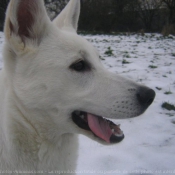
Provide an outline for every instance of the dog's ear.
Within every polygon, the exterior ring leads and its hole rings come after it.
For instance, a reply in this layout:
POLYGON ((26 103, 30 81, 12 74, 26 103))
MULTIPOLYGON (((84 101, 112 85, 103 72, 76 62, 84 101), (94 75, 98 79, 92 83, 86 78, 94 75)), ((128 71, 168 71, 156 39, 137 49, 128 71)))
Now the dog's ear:
POLYGON ((70 0, 66 7, 63 10, 54 20, 53 23, 61 29, 66 30, 73 32, 76 32, 77 30, 78 23, 80 12, 80 0, 70 0))
POLYGON ((43 0, 11 0, 8 7, 6 17, 4 33, 5 32, 6 39, 8 42, 10 46, 14 51, 19 52, 25 49, 29 45, 39 44, 44 36, 48 34, 47 33, 49 29, 49 23, 51 23, 47 15, 47 13, 45 9, 43 0))

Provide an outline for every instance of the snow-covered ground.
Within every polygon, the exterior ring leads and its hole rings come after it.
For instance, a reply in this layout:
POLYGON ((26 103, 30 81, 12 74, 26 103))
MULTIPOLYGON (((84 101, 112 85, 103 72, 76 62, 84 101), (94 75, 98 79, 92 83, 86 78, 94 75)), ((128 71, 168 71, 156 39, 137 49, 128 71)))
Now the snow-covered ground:
MULTIPOLYGON (((136 118, 124 120, 116 120, 115 123, 120 123, 125 135, 125 139, 121 143, 110 146, 105 146, 97 143, 89 139, 84 136, 80 136, 79 159, 78 163, 77 174, 83 175, 84 174, 117 174, 136 175, 145 174, 149 175, 162 174, 175 174, 175 110, 169 111, 160 107, 164 101, 175 105, 175 36, 164 37, 158 34, 146 34, 145 36, 133 35, 128 36, 124 35, 110 36, 101 35, 91 36, 84 36, 97 47, 101 55, 102 62, 107 69, 146 85, 154 89, 157 95, 155 101, 143 115, 136 118)), ((3 33, 0 33, 0 67, 2 67, 2 42, 4 37, 3 33)))
POLYGON ((1 69, 3 64, 2 63, 2 52, 3 46, 4 36, 2 32, 0 32, 0 69, 1 69))

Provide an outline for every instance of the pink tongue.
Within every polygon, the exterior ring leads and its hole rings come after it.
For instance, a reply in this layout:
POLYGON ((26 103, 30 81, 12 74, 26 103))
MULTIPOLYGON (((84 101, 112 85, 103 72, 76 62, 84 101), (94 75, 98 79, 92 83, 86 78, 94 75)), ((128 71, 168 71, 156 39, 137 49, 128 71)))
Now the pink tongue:
POLYGON ((108 122, 101 118, 99 118, 91 114, 89 114, 87 115, 88 123, 88 124, 90 128, 96 136, 97 136, 109 143, 110 143, 110 138, 112 134, 112 132, 109 125, 109 122, 108 122))

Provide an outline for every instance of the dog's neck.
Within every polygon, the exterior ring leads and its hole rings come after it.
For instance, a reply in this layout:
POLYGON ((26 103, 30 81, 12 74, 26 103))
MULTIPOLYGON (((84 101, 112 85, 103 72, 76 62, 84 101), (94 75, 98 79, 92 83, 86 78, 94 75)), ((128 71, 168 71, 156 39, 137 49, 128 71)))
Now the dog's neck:
POLYGON ((12 92, 11 96, 14 96, 13 101, 9 102, 10 104, 14 106, 10 106, 15 110, 11 112, 13 113, 8 115, 12 118, 12 128, 14 128, 14 132, 19 133, 21 133, 21 131, 26 132, 25 134, 26 136, 28 135, 33 137, 37 139, 36 143, 40 142, 40 143, 44 142, 53 143, 59 147, 60 145, 60 141, 64 133, 61 132, 61 128, 60 128, 51 120, 49 116, 47 116, 47 112, 46 111, 42 111, 38 109, 32 110, 25 108, 25 107, 21 102, 14 92, 12 92), (18 116, 17 119, 13 117, 18 116), (14 115, 14 112, 16 112, 16 115, 14 115), (56 133, 55 135, 52 133, 56 133), (44 119, 44 123, 43 121, 44 119))
MULTIPOLYGON (((8 131, 5 136, 1 136, 4 138, 3 145, 3 152, 6 152, 6 156, 13 161, 14 165, 8 165, 7 169, 11 168, 12 169, 18 167, 19 164, 24 166, 24 170, 35 170, 37 169, 46 171, 42 174, 48 174, 47 171, 52 170, 57 171, 55 170, 60 170, 59 167, 64 167, 66 171, 66 169, 70 169, 74 170, 76 165, 73 163, 72 165, 65 163, 70 161, 71 159, 75 160, 77 156, 77 152, 76 152, 78 145, 77 136, 73 134, 68 134, 60 135, 56 138, 50 136, 49 139, 49 133, 53 133, 53 131, 49 131, 55 127, 50 125, 46 127, 43 123, 39 123, 39 121, 33 120, 36 122, 31 122, 30 118, 34 119, 34 113, 29 114, 27 110, 21 105, 19 100, 16 96, 15 98, 7 99, 9 100, 7 110, 8 108, 12 109, 8 111, 5 119, 4 120, 4 128, 8 128, 8 131), (26 116, 30 114, 30 117, 26 116), (15 116, 19 116, 16 119, 15 116), (32 161, 35 164, 31 164, 32 161)), ((9 96, 12 97, 12 94, 9 96)))

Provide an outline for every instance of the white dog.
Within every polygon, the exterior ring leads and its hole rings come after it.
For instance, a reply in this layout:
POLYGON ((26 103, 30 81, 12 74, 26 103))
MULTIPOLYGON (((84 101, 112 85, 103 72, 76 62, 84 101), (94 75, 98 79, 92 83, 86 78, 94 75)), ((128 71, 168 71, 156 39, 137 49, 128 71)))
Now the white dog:
POLYGON ((0 74, 0 172, 6 174, 36 174, 40 172, 44 174, 58 174, 62 171, 66 174, 76 169, 77 152, 78 148, 77 138, 77 134, 83 134, 94 140, 103 143, 110 144, 119 142, 125 137, 119 126, 102 117, 114 119, 135 117, 143 113, 152 102, 155 96, 155 92, 153 90, 138 84, 105 70, 100 62, 98 52, 94 49, 92 45, 76 33, 80 9, 80 0, 71 0, 58 17, 52 23, 49 19, 45 10, 43 0, 11 0, 7 12, 5 26, 5 41, 3 54, 4 60, 4 67, 0 74))

